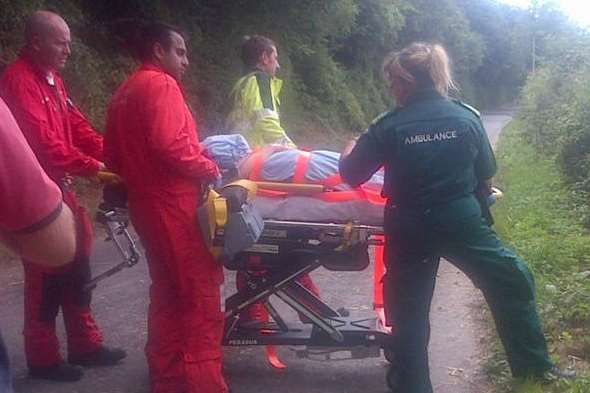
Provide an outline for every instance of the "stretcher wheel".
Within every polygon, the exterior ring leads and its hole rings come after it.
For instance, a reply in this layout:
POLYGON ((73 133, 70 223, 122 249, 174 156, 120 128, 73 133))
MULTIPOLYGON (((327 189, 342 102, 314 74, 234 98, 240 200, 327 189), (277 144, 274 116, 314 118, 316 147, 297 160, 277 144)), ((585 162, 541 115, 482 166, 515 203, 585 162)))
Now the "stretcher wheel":
POLYGON ((336 310, 338 314, 342 317, 349 317, 350 315, 350 311, 347 309, 343 307, 341 307, 336 310))
POLYGON ((384 356, 387 361, 391 364, 394 363, 395 360, 394 351, 391 347, 384 347, 383 350, 384 356))
POLYGON ((391 393, 398 393, 400 390, 400 377, 399 370, 396 366, 392 364, 389 368, 386 375, 386 379, 387 385, 391 393))

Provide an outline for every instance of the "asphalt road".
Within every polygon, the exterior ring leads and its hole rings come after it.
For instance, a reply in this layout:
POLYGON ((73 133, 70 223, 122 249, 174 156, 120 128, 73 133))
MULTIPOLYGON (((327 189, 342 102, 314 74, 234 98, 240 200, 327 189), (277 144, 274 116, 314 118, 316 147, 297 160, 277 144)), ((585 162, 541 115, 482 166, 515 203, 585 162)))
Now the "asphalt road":
MULTIPOLYGON (((23 279, 20 264, 4 266, 0 279, 0 326, 9 350, 13 368, 15 391, 21 393, 149 393, 147 368, 143 352, 147 334, 146 319, 149 281, 145 261, 136 266, 120 273, 101 283, 94 293, 93 306, 96 318, 104 333, 107 344, 123 347, 128 351, 128 358, 116 367, 88 369, 82 381, 67 384, 33 380, 27 378, 22 339, 23 279)), ((234 393, 280 392, 285 393, 378 393, 387 391, 384 381, 387 363, 382 357, 359 360, 322 361, 298 358, 292 349, 284 347, 280 349, 280 357, 288 366, 287 370, 277 371, 267 365, 262 347, 226 348, 224 363, 225 371, 234 393)), ((481 371, 479 343, 482 337, 480 325, 482 301, 466 278, 444 262, 438 277, 436 294, 432 310, 431 372, 436 393, 482 393, 487 390, 485 379, 481 371)), ((317 271, 313 275, 322 290, 322 297, 335 308, 347 307, 353 315, 371 313, 372 289, 372 269, 360 273, 317 271)), ((92 264, 96 273, 106 270, 117 258, 112 244, 97 239, 92 264)), ((510 119, 509 113, 495 113, 483 117, 493 143, 501 129, 510 119)), ((228 272, 225 293, 229 295, 233 291, 232 274, 228 272)), ((63 323, 58 318, 58 331, 64 344, 63 323)))

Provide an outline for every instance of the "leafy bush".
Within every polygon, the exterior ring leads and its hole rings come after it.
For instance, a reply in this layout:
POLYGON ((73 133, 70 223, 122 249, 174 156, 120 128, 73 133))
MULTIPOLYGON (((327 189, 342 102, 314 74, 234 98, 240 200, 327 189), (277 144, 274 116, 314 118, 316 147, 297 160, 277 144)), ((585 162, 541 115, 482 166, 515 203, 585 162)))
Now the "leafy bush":
POLYGON ((545 60, 545 65, 529 78, 523 91, 519 116, 523 121, 524 136, 535 148, 539 153, 556 159, 574 195, 572 208, 584 217, 587 224, 590 224, 590 209, 587 198, 590 194, 590 41, 590 36, 582 31, 574 33, 568 33, 568 38, 555 38, 549 49, 552 54, 551 58, 545 60))

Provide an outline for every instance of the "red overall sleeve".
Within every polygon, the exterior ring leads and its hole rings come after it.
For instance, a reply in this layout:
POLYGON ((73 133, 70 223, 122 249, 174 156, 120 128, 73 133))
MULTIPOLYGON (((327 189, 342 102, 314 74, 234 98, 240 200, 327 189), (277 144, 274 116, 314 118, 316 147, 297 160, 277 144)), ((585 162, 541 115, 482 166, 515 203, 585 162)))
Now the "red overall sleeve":
POLYGON ((72 133, 74 145, 82 152, 99 161, 104 161, 103 148, 103 137, 95 130, 87 119, 79 109, 79 108, 74 105, 70 99, 67 99, 69 120, 72 128, 72 133))
POLYGON ((167 75, 158 75, 150 84, 147 103, 145 112, 146 118, 148 144, 157 157, 171 169, 183 176, 197 180, 212 179, 218 176, 219 171, 215 163, 202 154, 202 149, 198 141, 195 128, 190 126, 188 122, 193 120, 177 82, 167 75))
POLYGON ((73 175, 90 176, 96 174, 99 169, 99 161, 85 154, 70 143, 64 137, 63 132, 56 131, 49 118, 47 105, 43 96, 34 82, 23 78, 5 78, 2 87, 2 93, 28 142, 40 161, 47 168, 56 168, 73 175))

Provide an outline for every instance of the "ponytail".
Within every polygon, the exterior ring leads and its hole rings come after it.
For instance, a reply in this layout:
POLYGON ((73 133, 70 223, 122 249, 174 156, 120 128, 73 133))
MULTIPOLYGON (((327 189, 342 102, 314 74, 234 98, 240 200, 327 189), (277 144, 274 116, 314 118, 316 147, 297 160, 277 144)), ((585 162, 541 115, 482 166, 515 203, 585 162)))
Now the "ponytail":
POLYGON ((386 58, 383 64, 383 75, 385 80, 391 85, 399 105, 403 105, 407 99, 420 89, 433 88, 440 94, 444 96, 448 96, 450 90, 456 90, 456 86, 451 76, 450 61, 445 49, 440 45, 417 42, 411 44, 400 51, 390 53, 386 58))
POLYGON ((430 77, 437 91, 444 96, 448 96, 450 90, 457 90, 457 89, 451 75, 450 62, 447 52, 441 45, 436 44, 432 45, 430 63, 430 77))

